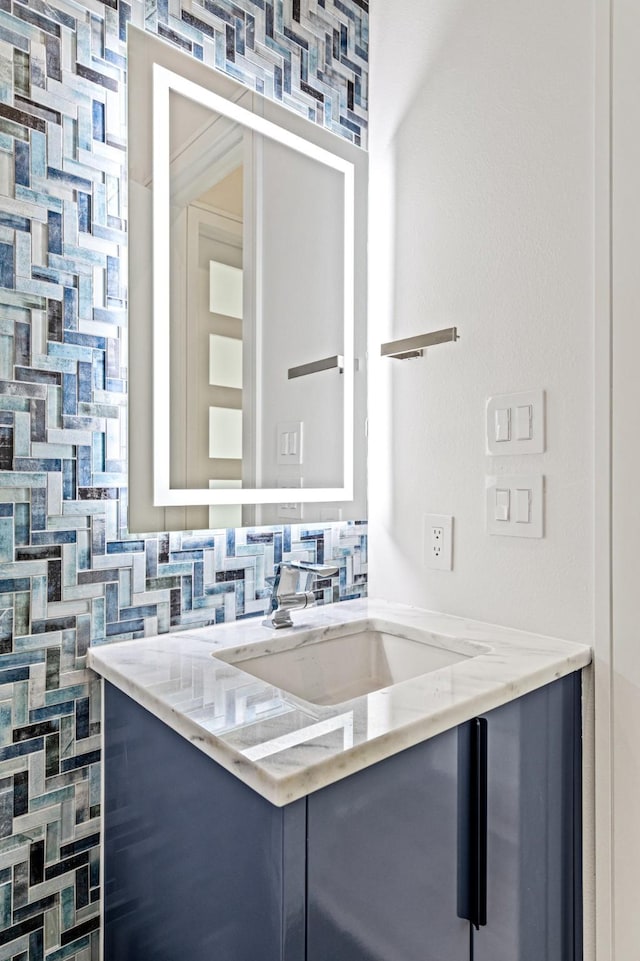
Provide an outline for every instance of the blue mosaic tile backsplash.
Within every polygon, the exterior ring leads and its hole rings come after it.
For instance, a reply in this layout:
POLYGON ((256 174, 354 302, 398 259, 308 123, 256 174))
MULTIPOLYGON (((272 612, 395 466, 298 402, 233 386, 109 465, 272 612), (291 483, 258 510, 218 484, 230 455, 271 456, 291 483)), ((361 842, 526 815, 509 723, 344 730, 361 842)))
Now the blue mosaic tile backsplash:
POLYGON ((368 0, 145 0, 0 0, 0 537, 0 961, 98 961, 100 906, 100 682, 86 670, 87 646, 253 615, 264 610, 265 578, 283 556, 336 561, 340 572, 320 592, 326 602, 366 592, 366 524, 353 523, 131 536, 126 529, 126 452, 124 448, 127 388, 126 323, 126 26, 130 20, 357 144, 366 146, 368 0))

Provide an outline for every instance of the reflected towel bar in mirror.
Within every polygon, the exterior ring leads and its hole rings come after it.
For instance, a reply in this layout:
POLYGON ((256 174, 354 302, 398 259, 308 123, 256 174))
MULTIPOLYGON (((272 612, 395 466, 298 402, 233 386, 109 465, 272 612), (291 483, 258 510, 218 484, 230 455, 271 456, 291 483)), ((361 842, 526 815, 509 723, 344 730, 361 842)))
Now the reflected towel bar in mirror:
POLYGON ((344 370, 344 357, 341 355, 335 355, 330 357, 291 368, 288 369, 288 380, 325 370, 337 368, 341 374, 344 370))

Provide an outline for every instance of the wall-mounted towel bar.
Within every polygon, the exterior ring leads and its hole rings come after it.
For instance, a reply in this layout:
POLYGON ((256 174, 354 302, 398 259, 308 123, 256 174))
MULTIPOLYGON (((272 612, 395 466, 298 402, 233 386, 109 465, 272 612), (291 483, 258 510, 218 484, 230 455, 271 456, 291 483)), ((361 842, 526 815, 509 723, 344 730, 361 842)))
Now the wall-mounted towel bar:
POLYGON ((424 349, 438 344, 455 341, 459 338, 456 326, 404 339, 386 343, 381 345, 381 356, 392 357, 399 359, 405 359, 422 356, 424 349))

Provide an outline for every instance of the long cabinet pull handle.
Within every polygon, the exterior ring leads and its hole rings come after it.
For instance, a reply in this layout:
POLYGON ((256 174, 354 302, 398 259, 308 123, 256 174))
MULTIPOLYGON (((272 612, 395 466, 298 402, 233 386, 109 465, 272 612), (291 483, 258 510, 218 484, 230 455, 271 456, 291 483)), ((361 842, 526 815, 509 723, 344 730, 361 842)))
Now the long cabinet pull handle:
POLYGON ((487 743, 488 735, 486 718, 475 718, 471 720, 470 769, 470 827, 469 900, 470 920, 476 930, 487 924, 487 743))

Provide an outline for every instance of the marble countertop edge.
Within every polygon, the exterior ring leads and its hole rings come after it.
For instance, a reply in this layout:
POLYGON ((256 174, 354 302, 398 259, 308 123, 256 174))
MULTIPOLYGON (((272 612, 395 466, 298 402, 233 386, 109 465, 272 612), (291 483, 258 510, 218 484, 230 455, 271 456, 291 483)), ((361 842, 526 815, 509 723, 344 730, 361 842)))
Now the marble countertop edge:
MULTIPOLYGON (((589 665, 592 655, 588 645, 377 600, 346 602, 316 609, 295 629, 322 628, 367 617, 392 618, 404 624, 489 645, 490 651, 456 665, 327 708, 309 703, 251 677, 215 657, 217 652, 266 640, 256 619, 89 648, 89 666, 216 762, 277 807, 285 805, 571 673, 589 665), (237 711, 236 719, 220 727, 223 711, 237 711), (254 703, 260 703, 264 713, 252 713, 254 703), (183 709, 180 705, 201 703, 202 707, 183 709)), ((296 631, 289 633, 287 643, 295 643, 296 631)))

